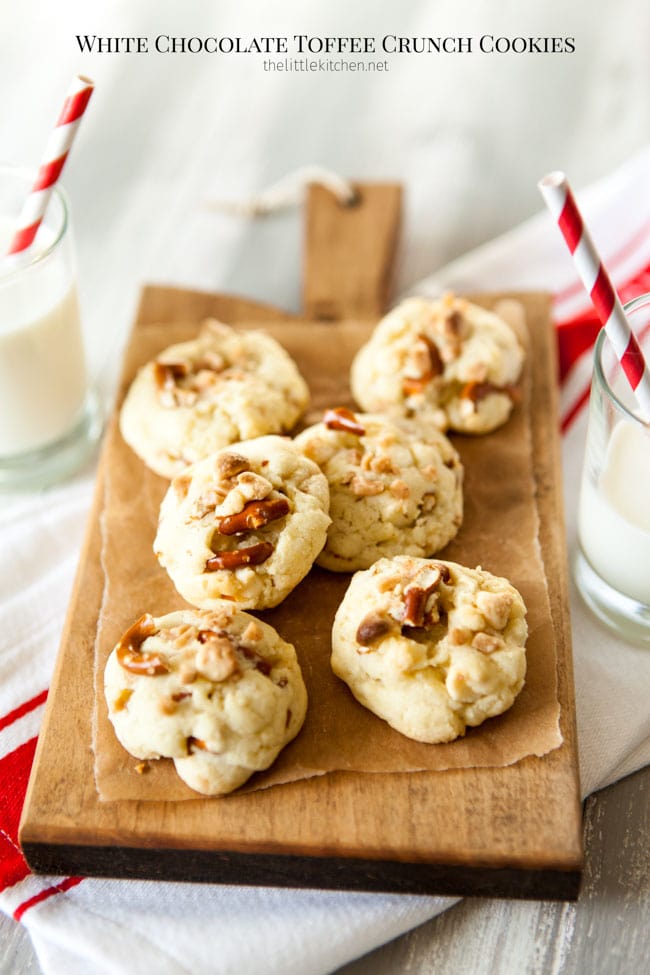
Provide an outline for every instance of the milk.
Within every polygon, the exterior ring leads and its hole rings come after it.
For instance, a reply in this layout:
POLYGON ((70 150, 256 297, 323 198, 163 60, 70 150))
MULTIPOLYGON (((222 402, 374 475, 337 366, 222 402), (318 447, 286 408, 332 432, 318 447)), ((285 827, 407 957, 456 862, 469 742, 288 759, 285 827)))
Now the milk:
MULTIPOLYGON (((62 260, 58 254, 53 253, 26 267, 24 259, 0 259, 0 458, 35 450, 62 438, 73 426, 84 404, 87 381, 75 283, 71 272, 72 262, 62 260)), ((0 215, 0 255, 5 255, 15 226, 0 215)), ((36 253, 43 253, 54 240, 54 234, 44 226, 37 237, 36 253)), ((63 240, 57 247, 67 246, 63 240)))
POLYGON ((609 442, 604 466, 598 484, 594 484, 590 474, 586 469, 583 477, 578 518, 579 537, 583 552, 599 576, 615 589, 645 605, 650 607, 650 432, 628 421, 617 423, 609 442))

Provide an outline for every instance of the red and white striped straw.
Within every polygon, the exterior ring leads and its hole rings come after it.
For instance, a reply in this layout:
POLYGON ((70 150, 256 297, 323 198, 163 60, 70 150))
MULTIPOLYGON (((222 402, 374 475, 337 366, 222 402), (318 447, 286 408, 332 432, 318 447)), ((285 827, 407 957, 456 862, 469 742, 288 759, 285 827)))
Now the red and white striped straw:
POLYGON ((650 421, 650 371, 615 290, 582 218, 565 175, 561 172, 551 172, 537 184, 550 211, 557 222, 567 244, 580 277, 591 299, 603 327, 633 391, 644 420, 650 421))
POLYGON ((47 144, 42 163, 31 191, 25 202, 18 221, 18 228, 13 237, 7 255, 20 253, 27 250, 33 242, 45 214, 54 186, 60 177, 83 114, 93 91, 93 82, 83 76, 76 76, 70 86, 59 118, 47 144))

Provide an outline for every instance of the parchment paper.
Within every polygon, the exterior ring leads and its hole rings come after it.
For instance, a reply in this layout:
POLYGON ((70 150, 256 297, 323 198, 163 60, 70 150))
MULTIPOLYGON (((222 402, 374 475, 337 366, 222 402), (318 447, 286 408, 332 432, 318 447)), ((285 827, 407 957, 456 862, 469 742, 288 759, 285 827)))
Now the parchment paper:
MULTIPOLYGON (((329 664, 331 625, 350 578, 315 568, 278 608, 258 614, 296 647, 309 697, 308 715, 299 737, 284 750, 269 771, 256 774, 239 793, 338 770, 373 773, 432 771, 475 766, 505 766, 531 755, 542 756, 561 744, 554 630, 538 540, 538 520, 531 452, 530 368, 525 371, 522 401, 505 427, 485 437, 452 437, 465 465, 465 515, 459 535, 438 556, 505 576, 520 590, 528 608, 527 676, 525 686, 510 710, 446 745, 426 745, 408 740, 356 702, 346 686, 332 674, 329 664)), ((96 645, 94 729, 95 777, 100 799, 173 800, 198 798, 177 776, 169 759, 151 763, 145 775, 135 773, 136 760, 123 750, 112 731, 103 694, 103 671, 108 655, 124 630, 145 611, 157 616, 186 605, 151 552, 160 504, 168 483, 150 472, 124 443, 114 420, 107 435, 106 494, 102 520, 102 561, 106 579, 96 645)), ((312 407, 304 423, 317 422, 328 405, 352 405, 347 379, 352 354, 368 336, 371 325, 355 322, 320 324, 291 322, 262 326, 280 340, 296 360, 312 391, 312 407)), ((194 336, 199 323, 136 327, 126 356, 123 391, 140 365, 167 345, 194 336)))

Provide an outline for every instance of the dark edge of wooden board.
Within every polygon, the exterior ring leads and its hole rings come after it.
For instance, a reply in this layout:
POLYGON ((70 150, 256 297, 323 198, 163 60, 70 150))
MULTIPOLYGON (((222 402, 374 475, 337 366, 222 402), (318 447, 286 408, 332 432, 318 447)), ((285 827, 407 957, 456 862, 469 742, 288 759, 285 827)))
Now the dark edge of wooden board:
POLYGON ((30 865, 38 863, 38 872, 60 875, 66 874, 91 876, 273 887, 423 895, 495 897, 542 900, 576 900, 580 890, 581 870, 543 870, 536 871, 461 865, 410 863, 354 858, 256 854, 178 849, 138 849, 116 846, 51 846, 27 843, 22 847, 30 865))

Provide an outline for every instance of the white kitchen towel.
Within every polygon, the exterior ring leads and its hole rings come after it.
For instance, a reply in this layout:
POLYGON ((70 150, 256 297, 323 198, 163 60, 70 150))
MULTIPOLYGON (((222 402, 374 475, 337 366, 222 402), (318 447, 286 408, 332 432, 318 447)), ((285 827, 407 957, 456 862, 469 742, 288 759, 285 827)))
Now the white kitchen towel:
MULTIPOLYGON (((211 975, 255 972, 309 975, 323 974, 395 937, 455 903, 455 899, 71 878, 35 877, 28 872, 16 843, 17 823, 92 490, 91 474, 42 494, 4 499, 0 515, 0 587, 0 851, 0 908, 27 926, 44 971, 50 975, 85 975, 96 972, 211 975)), ((586 418, 586 395, 591 367, 588 346, 598 328, 556 227, 546 213, 445 268, 421 284, 420 292, 451 286, 460 290, 541 289, 552 291, 565 375, 562 388, 563 453, 568 544, 574 547, 577 492, 586 418)), ((581 770, 584 795, 646 764, 650 758, 648 703, 650 684, 650 653, 621 642, 601 627, 571 592, 581 770)), ((645 151, 578 198, 623 297, 650 289, 650 151, 645 151)))

